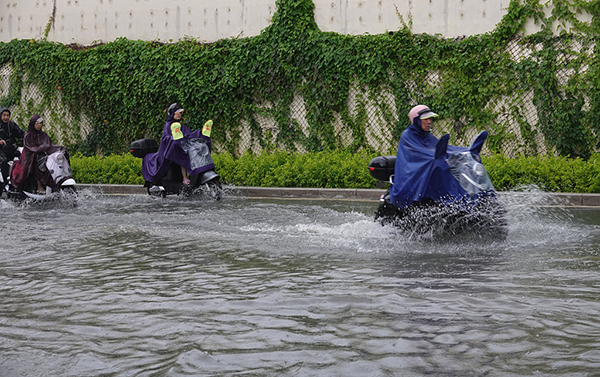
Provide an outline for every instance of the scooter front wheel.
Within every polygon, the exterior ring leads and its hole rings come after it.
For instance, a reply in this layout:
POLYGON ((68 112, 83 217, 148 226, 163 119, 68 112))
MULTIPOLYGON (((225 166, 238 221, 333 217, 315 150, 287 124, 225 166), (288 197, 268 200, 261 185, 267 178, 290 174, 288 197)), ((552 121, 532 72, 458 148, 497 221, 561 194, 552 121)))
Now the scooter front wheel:
POLYGON ((222 199, 223 190, 220 181, 216 180, 218 181, 211 181, 207 183, 204 185, 205 189, 205 193, 212 199, 216 201, 218 201, 222 199))
POLYGON ((161 191, 156 190, 152 190, 152 187, 148 187, 147 190, 148 194, 152 197, 157 197, 166 198, 167 194, 166 190, 159 190, 161 191))

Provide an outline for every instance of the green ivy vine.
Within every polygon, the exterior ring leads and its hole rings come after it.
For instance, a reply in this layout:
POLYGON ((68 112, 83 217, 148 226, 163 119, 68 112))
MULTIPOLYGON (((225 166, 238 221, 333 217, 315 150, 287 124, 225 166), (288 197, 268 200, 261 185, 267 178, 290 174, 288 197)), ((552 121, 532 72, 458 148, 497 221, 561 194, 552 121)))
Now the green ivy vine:
POLYGON ((44 96, 43 107, 59 98, 73 117, 54 117, 71 141, 70 147, 86 155, 120 153, 126 151, 131 141, 145 136, 160 137, 167 105, 177 101, 186 107, 187 123, 197 129, 209 118, 215 122, 213 138, 221 150, 237 154, 244 122, 249 126, 252 138, 266 151, 279 149, 296 150, 298 144, 308 151, 343 149, 350 151, 371 150, 367 137, 367 118, 364 101, 378 104, 379 115, 388 125, 395 141, 408 124, 404 115, 416 103, 426 103, 453 125, 451 132, 460 141, 465 127, 490 130, 488 145, 493 152, 500 152, 504 142, 516 138, 499 119, 499 111, 509 115, 519 123, 522 154, 536 154, 535 133, 541 132, 549 148, 564 156, 588 158, 599 146, 600 106, 600 64, 596 42, 600 29, 600 0, 551 0, 547 5, 539 0, 511 0, 507 13, 492 32, 458 39, 446 39, 439 36, 412 33, 410 22, 398 30, 378 35, 349 36, 320 31, 314 19, 313 0, 277 0, 272 24, 255 37, 226 39, 211 43, 201 43, 189 37, 174 43, 121 39, 93 46, 65 45, 44 40, 15 40, 0 44, 0 67, 9 63, 13 70, 9 93, 0 99, 0 105, 21 105, 23 89, 34 82, 44 96), (528 124, 518 106, 498 109, 488 106, 491 100, 508 97, 523 98, 531 92, 538 116, 538 124, 528 124), (296 95, 302 96, 306 107, 307 131, 292 116, 289 109, 296 95), (506 47, 515 42, 533 53, 518 60, 511 56, 506 47), (262 128, 256 119, 257 115, 273 117, 277 126, 277 133, 262 128), (339 117, 353 140, 348 146, 335 128, 339 117), (348 107, 349 96, 354 88, 363 99, 352 112, 348 107), (82 115, 93 122, 92 130, 83 137, 79 125, 82 115), (541 31, 526 37, 522 37, 527 21, 535 22, 541 31), (568 82, 560 82, 556 74, 559 69, 571 72, 568 82), (590 22, 578 21, 579 12, 591 15, 590 22), (382 93, 390 93, 394 100, 392 105, 382 99, 382 93), (433 71, 440 79, 433 84, 427 80, 433 71), (578 51, 572 48, 574 41, 581 47, 578 51))

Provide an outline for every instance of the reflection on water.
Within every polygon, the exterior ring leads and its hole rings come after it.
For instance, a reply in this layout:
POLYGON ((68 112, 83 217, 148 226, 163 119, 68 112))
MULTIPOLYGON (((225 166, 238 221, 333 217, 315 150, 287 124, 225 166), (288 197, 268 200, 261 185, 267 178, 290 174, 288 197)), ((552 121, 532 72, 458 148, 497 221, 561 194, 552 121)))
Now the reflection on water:
POLYGON ((509 215, 509 235, 507 241, 488 244, 475 240, 414 240, 372 221, 375 202, 252 200, 227 196, 221 203, 173 199, 157 200, 145 196, 107 197, 84 194, 77 207, 0 204, 4 219, 0 247, 0 376, 81 376, 104 375, 142 376, 225 375, 366 376, 469 376, 594 375, 600 365, 600 304, 597 298, 600 281, 599 268, 600 210, 540 206, 544 194, 532 193, 503 196, 509 215))

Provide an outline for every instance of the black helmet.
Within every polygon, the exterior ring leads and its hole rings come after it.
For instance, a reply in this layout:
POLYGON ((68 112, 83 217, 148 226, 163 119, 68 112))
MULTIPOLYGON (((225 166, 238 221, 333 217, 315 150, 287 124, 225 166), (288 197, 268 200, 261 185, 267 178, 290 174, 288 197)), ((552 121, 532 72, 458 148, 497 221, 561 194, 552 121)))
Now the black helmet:
POLYGON ((167 111, 168 116, 173 116, 174 113, 179 109, 183 109, 183 107, 178 103, 174 103, 170 105, 167 111))

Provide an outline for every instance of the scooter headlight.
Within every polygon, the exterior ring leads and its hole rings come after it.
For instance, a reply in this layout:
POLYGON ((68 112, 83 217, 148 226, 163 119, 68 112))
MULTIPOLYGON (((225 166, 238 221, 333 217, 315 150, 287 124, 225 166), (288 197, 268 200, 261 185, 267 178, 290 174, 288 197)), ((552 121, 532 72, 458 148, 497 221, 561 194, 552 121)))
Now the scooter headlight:
POLYGON ((480 177, 485 175, 485 169, 483 165, 478 163, 475 163, 473 167, 473 171, 474 171, 476 175, 480 177))
POLYGON ((61 164, 64 162, 64 155, 62 154, 58 154, 57 157, 57 161, 60 165, 61 164))

